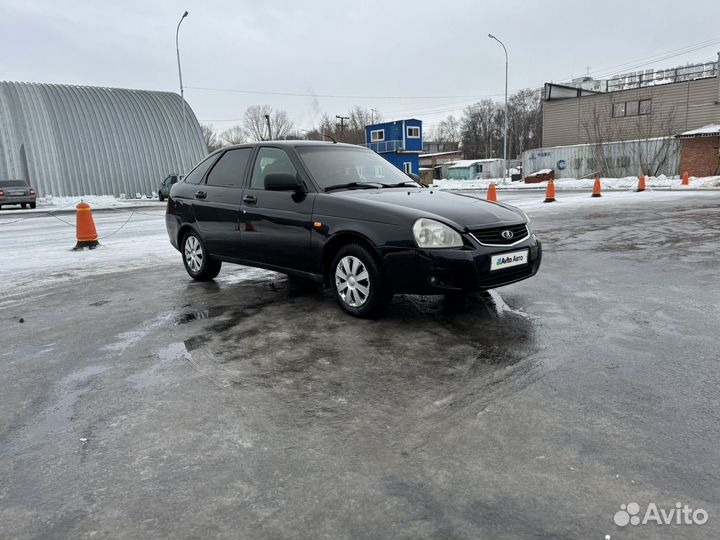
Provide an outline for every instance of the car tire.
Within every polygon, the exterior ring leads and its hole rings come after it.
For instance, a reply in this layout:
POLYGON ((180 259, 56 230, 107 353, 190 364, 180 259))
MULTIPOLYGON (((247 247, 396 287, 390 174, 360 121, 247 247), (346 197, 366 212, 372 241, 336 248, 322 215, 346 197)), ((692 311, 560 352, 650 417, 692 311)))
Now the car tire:
POLYGON ((25 209, 27 208, 27 204, 25 203, 21 203, 21 209, 25 209))
POLYGON ((380 262, 377 257, 366 248, 357 244, 351 244, 341 247, 333 258, 329 271, 329 282, 337 302, 344 311, 354 316, 362 318, 371 318, 380 313, 393 296, 389 287, 380 262))
POLYGON ((194 280, 201 281, 209 281, 214 279, 219 273, 222 265, 221 261, 211 258, 202 240, 196 232, 190 231, 184 237, 181 246, 181 252, 185 268, 187 272, 194 280))
POLYGON ((31 209, 35 209, 36 207, 36 202, 31 202, 30 204, 29 202, 29 206, 31 209))
POLYGON ((164 197, 160 194, 158 196, 160 202, 163 202, 164 201, 164 197))

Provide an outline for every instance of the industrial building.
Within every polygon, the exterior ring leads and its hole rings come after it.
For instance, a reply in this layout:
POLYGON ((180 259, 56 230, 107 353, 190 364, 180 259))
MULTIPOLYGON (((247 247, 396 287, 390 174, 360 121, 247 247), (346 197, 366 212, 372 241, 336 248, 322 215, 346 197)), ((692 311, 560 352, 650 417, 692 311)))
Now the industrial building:
POLYGON ((543 114, 543 148, 524 152, 523 159, 526 174, 539 169, 552 168, 561 176, 580 177, 594 175, 678 174, 681 168, 693 175, 717 174, 720 163, 712 129, 700 129, 720 125, 720 82, 718 62, 709 62, 668 69, 648 70, 620 75, 604 81, 595 81, 589 78, 578 79, 566 84, 546 83, 544 91, 543 114), (692 159, 684 159, 682 154, 690 149, 693 153, 692 159))
POLYGON ((126 195, 130 197, 136 194, 150 195, 168 174, 186 171, 208 153, 197 119, 189 106, 176 93, 126 89, 16 82, 0 82, 0 178, 24 180, 37 189, 39 196, 126 195))

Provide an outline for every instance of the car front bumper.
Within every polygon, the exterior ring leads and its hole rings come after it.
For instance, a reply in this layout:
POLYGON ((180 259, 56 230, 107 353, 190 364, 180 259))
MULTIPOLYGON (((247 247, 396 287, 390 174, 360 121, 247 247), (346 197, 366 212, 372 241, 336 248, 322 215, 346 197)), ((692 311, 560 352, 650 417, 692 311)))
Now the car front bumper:
POLYGON ((532 232, 526 240, 518 244, 506 247, 477 245, 472 248, 432 250, 421 249, 390 251, 384 254, 383 259, 385 270, 394 292, 409 294, 442 294, 455 291, 477 291, 503 286, 529 278, 537 273, 542 259, 542 244, 532 232), (520 251, 529 249, 528 264, 497 270, 491 270, 491 256, 520 251))

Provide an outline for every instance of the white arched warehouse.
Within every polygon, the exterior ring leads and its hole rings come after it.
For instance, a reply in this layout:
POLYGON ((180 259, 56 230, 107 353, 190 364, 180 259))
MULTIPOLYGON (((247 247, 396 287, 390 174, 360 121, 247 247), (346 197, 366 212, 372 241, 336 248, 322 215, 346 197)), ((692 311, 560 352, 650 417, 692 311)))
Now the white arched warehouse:
POLYGON ((181 97, 176 93, 110 88, 15 82, 0 82, 0 179, 23 179, 38 190, 39 196, 121 195, 150 194, 168 174, 187 171, 208 152, 197 120, 189 105, 185 104, 185 130, 181 97))

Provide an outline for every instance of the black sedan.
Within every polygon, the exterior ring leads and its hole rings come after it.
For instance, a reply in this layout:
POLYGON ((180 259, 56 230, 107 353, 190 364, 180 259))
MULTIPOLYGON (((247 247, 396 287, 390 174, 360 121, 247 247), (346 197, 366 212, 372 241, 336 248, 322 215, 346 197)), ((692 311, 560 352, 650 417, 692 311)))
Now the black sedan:
POLYGON ((527 215, 515 207, 422 187, 377 154, 365 148, 351 145, 304 141, 280 141, 228 147, 211 154, 171 189, 167 207, 166 224, 171 244, 180 251, 188 274, 196 280, 211 280, 219 273, 222 261, 260 267, 324 283, 331 288, 341 308, 355 316, 373 316, 397 293, 438 294, 494 288, 525 279, 537 273, 541 258, 541 244, 532 231, 527 215))

